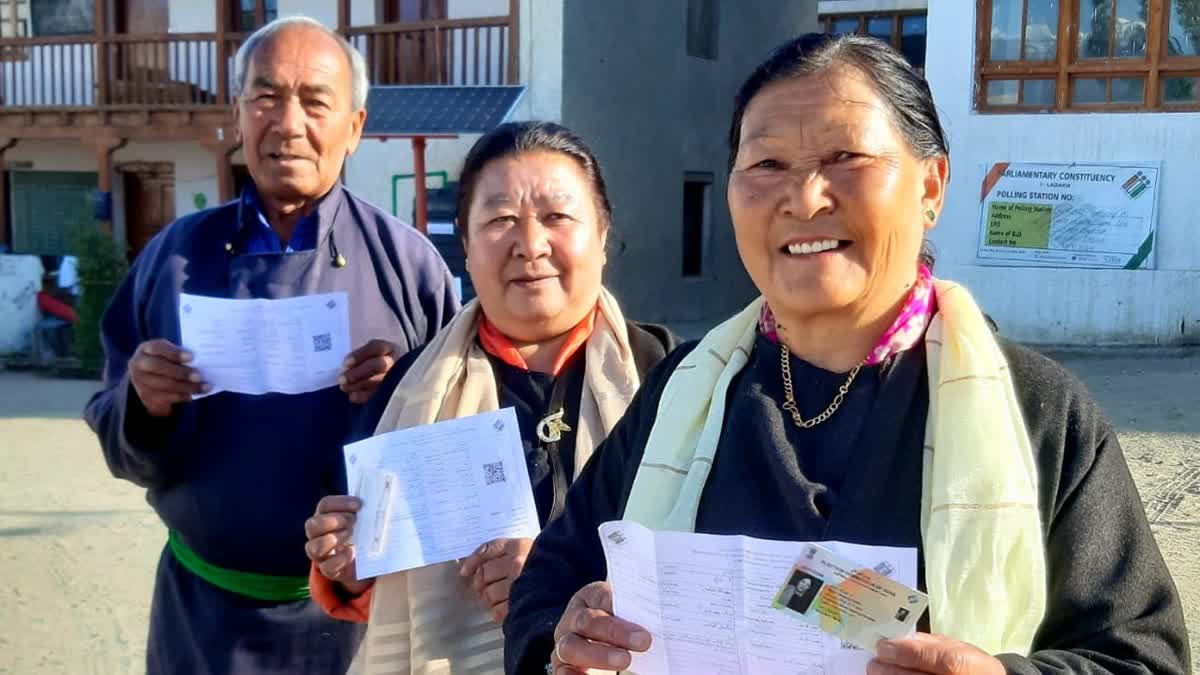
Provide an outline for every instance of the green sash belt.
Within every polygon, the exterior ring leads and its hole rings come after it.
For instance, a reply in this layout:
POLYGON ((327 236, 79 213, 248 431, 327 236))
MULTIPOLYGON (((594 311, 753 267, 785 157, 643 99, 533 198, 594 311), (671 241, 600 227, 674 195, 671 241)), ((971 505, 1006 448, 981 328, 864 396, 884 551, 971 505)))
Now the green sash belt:
POLYGON ((168 537, 169 546, 174 556, 182 566, 197 576, 213 585, 233 593, 263 601, 284 602, 300 600, 310 597, 308 576, 279 576, 260 574, 229 569, 212 564, 204 560, 194 551, 187 546, 174 530, 169 530, 168 537))

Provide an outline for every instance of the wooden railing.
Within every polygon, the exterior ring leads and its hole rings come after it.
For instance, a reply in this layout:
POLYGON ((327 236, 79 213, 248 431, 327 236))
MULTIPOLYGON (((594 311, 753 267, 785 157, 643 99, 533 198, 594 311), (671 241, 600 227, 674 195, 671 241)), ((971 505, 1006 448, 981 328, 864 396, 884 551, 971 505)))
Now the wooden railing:
MULTIPOLYGON (((0 39, 0 108, 7 110, 52 109, 149 110, 205 109, 229 105, 236 49, 248 35, 232 33, 173 33, 152 35, 122 34, 0 39)), ((345 28, 348 39, 365 59, 372 84, 484 85, 517 84, 516 16, 496 17, 400 23, 345 28)))
POLYGON ((69 109, 92 108, 111 110, 146 109, 175 109, 229 104, 229 79, 233 77, 233 56, 245 35, 226 33, 223 45, 218 44, 218 35, 210 33, 177 34, 135 35, 126 34, 4 39, 0 41, 0 104, 7 109, 69 109), (226 86, 220 86, 221 77, 227 79, 226 86))
POLYGON ((512 41, 514 17, 496 17, 429 21, 352 27, 347 30, 349 40, 366 58, 372 84, 489 85, 512 84, 518 82, 517 54, 512 41))

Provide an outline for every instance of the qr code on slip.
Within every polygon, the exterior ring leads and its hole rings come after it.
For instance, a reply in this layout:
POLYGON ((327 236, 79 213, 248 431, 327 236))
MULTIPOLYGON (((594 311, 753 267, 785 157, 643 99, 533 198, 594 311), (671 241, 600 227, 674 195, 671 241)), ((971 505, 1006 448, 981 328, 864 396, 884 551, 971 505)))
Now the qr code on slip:
POLYGON ((332 350, 332 339, 330 333, 325 333, 312 336, 314 352, 326 352, 332 350))
POLYGON ((483 465, 486 485, 491 485, 506 482, 506 478, 503 462, 496 462, 494 463, 486 463, 483 465))

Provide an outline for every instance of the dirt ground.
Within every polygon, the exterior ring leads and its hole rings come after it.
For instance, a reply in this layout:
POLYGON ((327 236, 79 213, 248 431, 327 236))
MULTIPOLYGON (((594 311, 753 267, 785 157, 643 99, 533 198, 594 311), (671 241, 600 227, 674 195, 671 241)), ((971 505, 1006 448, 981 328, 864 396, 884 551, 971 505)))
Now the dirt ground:
MULTIPOLYGON (((35 675, 142 672, 153 569, 165 540, 165 531, 145 502, 142 490, 109 476, 94 438, 78 416, 96 383, 45 379, 29 374, 0 372, 0 578, 11 588, 9 600, 0 605, 0 673, 35 675)), ((1196 657, 1194 666, 1200 673, 1200 353, 1145 352, 1058 355, 1093 391, 1117 428, 1156 534, 1183 596, 1196 657)))

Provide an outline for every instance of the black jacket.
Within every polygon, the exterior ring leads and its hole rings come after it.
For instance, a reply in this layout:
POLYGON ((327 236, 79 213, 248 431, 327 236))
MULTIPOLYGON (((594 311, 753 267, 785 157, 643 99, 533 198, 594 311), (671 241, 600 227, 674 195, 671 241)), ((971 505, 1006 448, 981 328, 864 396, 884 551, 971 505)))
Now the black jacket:
MULTIPOLYGON (((1039 493, 1047 558, 1047 611, 1030 656, 1000 655, 1009 673, 1128 673, 1187 674, 1189 657, 1180 599, 1156 544, 1113 429, 1082 385, 1056 363, 1030 350, 1002 341, 1039 469, 1039 493)), ((828 465, 808 466, 812 454, 797 450, 798 459, 756 440, 782 436, 796 448, 794 425, 775 414, 777 397, 757 414, 749 408, 777 394, 774 382, 753 382, 757 360, 778 367, 761 339, 742 374, 731 386, 725 432, 738 427, 731 440, 724 431, 697 518, 697 531, 724 534, 734 531, 774 539, 826 538, 880 545, 920 546, 919 518, 920 462, 928 397, 923 349, 909 350, 891 369, 881 368, 877 385, 868 376, 860 387, 879 391, 867 425, 842 431, 858 438, 856 449, 844 451, 866 476, 859 500, 837 495, 837 480, 811 479, 813 473, 838 476, 828 465), (747 464, 760 466, 755 480, 745 480, 747 464), (739 452, 722 452, 727 443, 736 443, 739 452), (835 486, 814 491, 814 482, 835 486), (833 496, 823 506, 820 497, 826 493, 833 496)), ((628 411, 571 488, 563 516, 543 530, 512 593, 506 625, 506 668, 509 673, 543 673, 553 647, 552 631, 574 591, 607 575, 596 527, 621 517, 668 377, 694 344, 679 348, 649 376, 628 411)), ((843 405, 856 406, 854 390, 843 405)))

